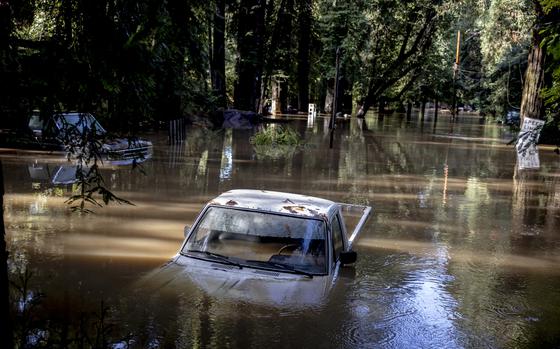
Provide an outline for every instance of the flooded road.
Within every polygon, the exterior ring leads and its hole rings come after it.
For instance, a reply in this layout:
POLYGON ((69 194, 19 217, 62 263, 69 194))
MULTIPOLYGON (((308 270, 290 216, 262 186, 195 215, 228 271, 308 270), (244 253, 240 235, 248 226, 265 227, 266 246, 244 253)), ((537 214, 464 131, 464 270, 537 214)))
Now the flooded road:
MULTIPOLYGON (((451 124, 448 115, 441 115, 436 126, 429 116, 424 123, 395 114, 382 119, 370 114, 364 123, 354 119, 339 122, 333 149, 329 149, 328 119, 318 118, 310 128, 304 118, 287 123, 301 134, 306 146, 273 159, 254 149, 248 141, 254 130, 205 131, 198 129, 190 130, 186 144, 168 146, 164 135, 146 135, 154 142, 154 157, 143 164, 141 171, 119 166, 104 169, 106 184, 119 195, 136 205, 98 207, 93 215, 81 216, 72 213, 64 202, 72 192, 72 185, 53 184, 53 178, 66 163, 55 154, 24 152, 1 153, 5 179, 5 218, 12 279, 26 288, 15 295, 21 319, 32 312, 34 321, 20 331, 40 337, 48 318, 52 339, 55 328, 75 336, 85 313, 90 324, 100 323, 101 309, 107 310, 102 342, 141 348, 225 347, 240 348, 282 347, 361 348, 543 348, 560 346, 560 158, 551 148, 540 147, 541 170, 517 172, 514 148, 505 144, 513 137, 508 128, 493 124, 480 124, 477 117, 463 116, 451 124), (300 309, 213 297, 194 285, 144 292, 134 284, 173 256, 181 246, 184 225, 190 225, 205 203, 222 192, 239 187, 300 193, 339 201, 374 206, 372 215, 354 246, 359 258, 354 268, 345 268, 324 304, 300 309)), ((99 338, 99 330, 79 337, 99 338)))

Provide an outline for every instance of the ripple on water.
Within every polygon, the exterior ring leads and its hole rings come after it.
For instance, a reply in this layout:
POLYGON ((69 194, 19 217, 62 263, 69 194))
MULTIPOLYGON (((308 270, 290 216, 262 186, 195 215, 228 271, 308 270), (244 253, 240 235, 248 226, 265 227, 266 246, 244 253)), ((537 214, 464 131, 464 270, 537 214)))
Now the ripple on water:
POLYGON ((349 321, 344 323, 342 328, 335 338, 336 342, 341 344, 340 347, 349 348, 374 348, 384 344, 390 343, 395 338, 396 334, 389 328, 387 328, 375 322, 349 321))

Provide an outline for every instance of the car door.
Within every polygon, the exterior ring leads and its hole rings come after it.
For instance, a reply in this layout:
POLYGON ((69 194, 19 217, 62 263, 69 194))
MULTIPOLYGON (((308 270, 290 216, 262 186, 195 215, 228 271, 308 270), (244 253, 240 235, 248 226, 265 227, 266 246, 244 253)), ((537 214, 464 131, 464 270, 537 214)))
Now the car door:
POLYGON ((331 250, 331 275, 336 276, 338 272, 340 265, 339 261, 340 253, 344 251, 344 238, 343 234, 342 223, 338 213, 336 213, 331 220, 330 224, 331 230, 331 244, 330 242, 331 250))

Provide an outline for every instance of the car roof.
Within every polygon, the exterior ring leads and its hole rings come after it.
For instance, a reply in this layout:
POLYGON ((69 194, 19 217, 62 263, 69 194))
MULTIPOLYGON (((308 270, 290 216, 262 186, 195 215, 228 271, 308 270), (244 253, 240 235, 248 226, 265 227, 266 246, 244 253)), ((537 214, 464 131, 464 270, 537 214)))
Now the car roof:
POLYGON ((223 193, 209 202, 209 205, 216 205, 255 210, 294 215, 297 216, 319 218, 327 218, 338 209, 338 205, 332 201, 320 198, 298 194, 263 190, 239 189, 227 191, 223 193))
POLYGON ((84 112, 64 112, 60 113, 57 113, 53 114, 53 117, 66 117, 64 118, 71 117, 84 117, 91 118, 95 120, 96 120, 94 116, 90 113, 84 112))

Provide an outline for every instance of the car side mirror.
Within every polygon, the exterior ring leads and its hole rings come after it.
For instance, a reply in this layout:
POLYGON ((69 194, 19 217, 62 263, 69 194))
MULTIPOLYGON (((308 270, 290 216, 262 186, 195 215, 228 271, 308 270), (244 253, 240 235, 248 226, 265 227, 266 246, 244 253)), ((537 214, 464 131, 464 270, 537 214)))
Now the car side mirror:
POLYGON ((339 258, 340 262, 344 265, 348 264, 352 264, 356 262, 357 258, 357 253, 354 251, 346 251, 340 253, 339 258))
POLYGON ((184 228, 184 237, 186 238, 189 232, 191 227, 188 225, 187 224, 184 228))

